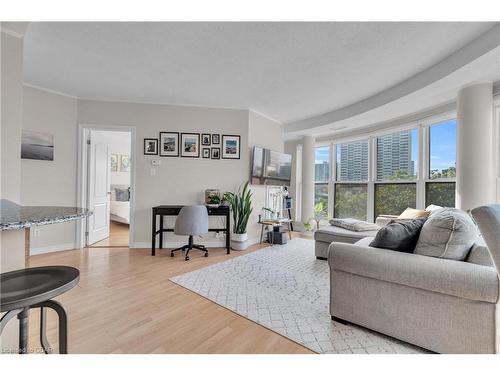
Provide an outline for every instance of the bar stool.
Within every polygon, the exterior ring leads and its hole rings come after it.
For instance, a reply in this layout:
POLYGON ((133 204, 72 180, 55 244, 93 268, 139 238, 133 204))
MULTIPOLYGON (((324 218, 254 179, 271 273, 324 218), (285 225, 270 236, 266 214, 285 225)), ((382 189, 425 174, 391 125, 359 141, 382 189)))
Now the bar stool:
POLYGON ((22 269, 0 274, 0 312, 5 313, 0 320, 0 335, 10 319, 17 315, 19 322, 19 354, 26 354, 28 350, 28 320, 30 308, 40 308, 40 340, 42 348, 47 355, 50 351, 50 346, 46 337, 46 308, 50 308, 57 313, 59 320, 59 354, 67 354, 67 315, 62 305, 51 299, 73 288, 79 282, 79 270, 73 267, 61 266, 47 266, 22 269))

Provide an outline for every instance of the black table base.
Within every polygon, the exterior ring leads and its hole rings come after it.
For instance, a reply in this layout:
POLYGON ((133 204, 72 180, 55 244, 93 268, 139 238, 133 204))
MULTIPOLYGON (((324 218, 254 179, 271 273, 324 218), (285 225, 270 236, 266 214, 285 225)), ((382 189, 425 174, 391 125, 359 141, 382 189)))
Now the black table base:
MULTIPOLYGON (((163 232, 174 232, 174 229, 170 229, 164 228, 164 216, 177 216, 182 208, 182 205, 160 205, 152 208, 152 234, 151 255, 156 256, 156 236, 159 235, 159 249, 163 249, 163 232), (159 229, 157 229, 157 215, 159 218, 159 229)), ((221 216, 225 217, 225 228, 209 228, 209 232, 225 232, 226 241, 225 245, 226 245, 227 254, 230 254, 230 210, 228 206, 212 207, 207 206, 208 216, 221 216)))

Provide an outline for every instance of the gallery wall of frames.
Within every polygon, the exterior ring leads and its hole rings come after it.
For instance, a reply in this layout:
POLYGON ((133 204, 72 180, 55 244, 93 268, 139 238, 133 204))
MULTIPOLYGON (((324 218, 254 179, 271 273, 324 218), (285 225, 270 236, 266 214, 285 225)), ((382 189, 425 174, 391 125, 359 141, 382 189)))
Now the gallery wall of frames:
POLYGON ((178 157, 193 158, 216 159, 240 159, 241 147, 241 135, 213 133, 159 132, 159 138, 144 138, 144 155, 158 155, 161 157, 178 157))

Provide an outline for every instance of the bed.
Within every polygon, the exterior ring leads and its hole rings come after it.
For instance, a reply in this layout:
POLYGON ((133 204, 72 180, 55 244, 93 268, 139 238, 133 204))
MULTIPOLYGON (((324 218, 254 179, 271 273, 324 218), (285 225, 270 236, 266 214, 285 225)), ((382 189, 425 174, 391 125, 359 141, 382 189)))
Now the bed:
POLYGON ((129 186, 117 185, 112 185, 111 188, 110 215, 110 220, 113 221, 128 224, 130 223, 130 193, 129 186))

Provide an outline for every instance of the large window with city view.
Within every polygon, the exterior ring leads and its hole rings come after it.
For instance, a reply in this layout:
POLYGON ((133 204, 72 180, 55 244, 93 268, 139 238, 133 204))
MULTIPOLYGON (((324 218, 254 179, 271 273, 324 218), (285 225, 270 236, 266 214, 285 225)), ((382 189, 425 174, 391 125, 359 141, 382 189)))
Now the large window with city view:
POLYGON ((418 166, 418 133, 417 129, 412 129, 379 136, 376 140, 376 155, 377 153, 376 173, 377 179, 374 190, 375 217, 381 214, 394 215, 398 215, 408 207, 416 207, 416 182, 418 166))
POLYGON ((315 203, 315 211, 324 215, 328 215, 328 184, 330 180, 330 146, 325 146, 321 147, 317 147, 315 150, 315 195, 314 199, 315 203))
POLYGON ((429 172, 428 179, 425 184, 426 188, 425 197, 426 205, 433 204, 448 207, 455 207, 455 189, 456 167, 456 120, 452 119, 429 126, 429 172))
POLYGON ((367 216, 367 199, 368 163, 368 139, 359 141, 340 144, 335 146, 336 160, 336 180, 334 186, 334 217, 341 218, 354 218, 362 220, 366 220, 367 216))

